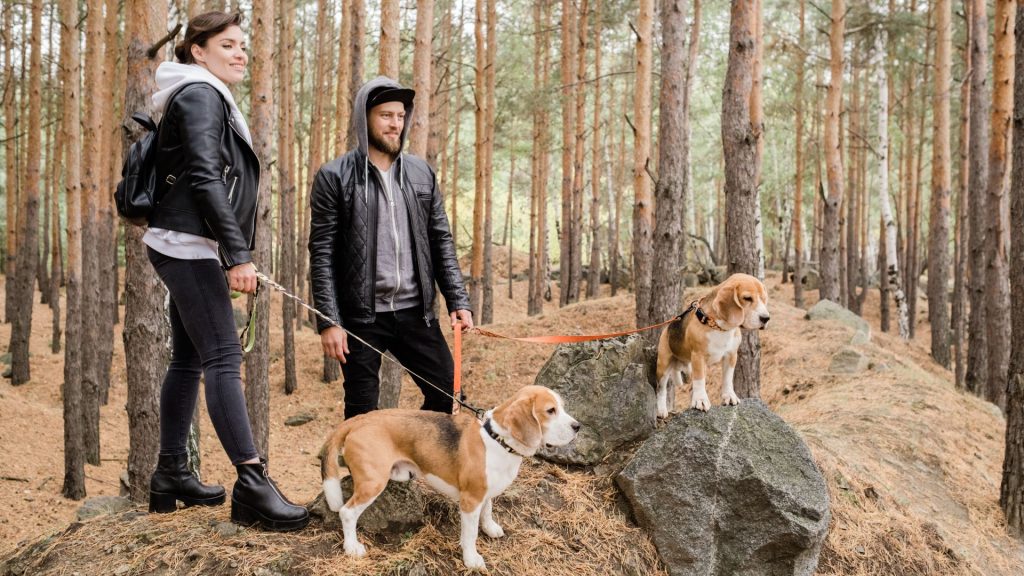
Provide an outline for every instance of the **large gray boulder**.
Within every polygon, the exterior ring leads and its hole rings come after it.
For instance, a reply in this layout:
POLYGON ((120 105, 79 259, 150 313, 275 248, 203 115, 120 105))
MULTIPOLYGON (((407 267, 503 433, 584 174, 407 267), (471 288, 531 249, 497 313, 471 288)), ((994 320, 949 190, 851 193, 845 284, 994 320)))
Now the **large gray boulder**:
POLYGON ((665 427, 646 440, 615 480, 630 504, 637 522, 651 534, 660 556, 671 575, 766 576, 813 575, 830 521, 829 496, 825 482, 808 449, 796 432, 758 400, 745 400, 737 407, 717 407, 706 413, 690 410, 671 419, 665 427))
POLYGON ((643 339, 636 335, 612 339, 559 346, 535 378, 535 384, 545 386, 557 391, 563 398, 566 410, 583 425, 575 442, 565 447, 543 450, 540 455, 549 460, 566 464, 595 465, 614 449, 626 443, 645 438, 654 430, 656 422, 656 401, 653 380, 653 351, 646 351, 643 339))
MULTIPOLYGON (((424 498, 422 488, 415 482, 403 482, 391 481, 377 499, 360 516, 357 527, 357 532, 374 534, 388 539, 398 537, 409 531, 419 529, 424 523, 424 498)), ((330 510, 322 492, 307 507, 313 520, 322 523, 323 530, 343 531, 338 512, 330 510)), ((346 499, 353 493, 351 476, 342 479, 342 489, 346 499)))
POLYGON ((833 320, 850 327, 854 329, 855 333, 851 341, 852 344, 866 344, 871 338, 871 329, 867 321, 840 305, 829 300, 821 300, 810 308, 806 315, 806 319, 813 321, 833 320))

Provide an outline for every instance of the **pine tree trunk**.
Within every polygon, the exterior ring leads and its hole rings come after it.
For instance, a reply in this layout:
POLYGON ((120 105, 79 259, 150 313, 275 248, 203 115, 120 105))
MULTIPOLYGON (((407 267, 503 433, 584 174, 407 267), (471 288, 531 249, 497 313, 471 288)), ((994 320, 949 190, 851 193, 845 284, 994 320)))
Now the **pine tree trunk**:
POLYGON ((803 252, 804 248, 802 223, 803 213, 803 177, 804 161, 803 113, 804 109, 803 94, 804 74, 806 57, 803 48, 805 40, 805 0, 800 0, 799 8, 800 16, 800 23, 797 56, 797 77, 795 89, 795 160, 796 168, 793 212, 792 221, 794 241, 793 281, 794 299, 794 306, 803 308, 803 252))
POLYGON ((635 296, 635 322, 638 328, 651 324, 650 307, 652 292, 654 200, 651 190, 651 181, 648 171, 651 152, 651 88, 652 80, 653 0, 640 0, 636 31, 636 76, 634 96, 634 161, 633 170, 634 198, 633 221, 633 281, 635 296))
POLYGON ((416 94, 409 135, 409 152, 426 159, 430 132, 430 120, 432 84, 432 45, 434 0, 417 0, 415 36, 415 46, 413 58, 413 88, 416 94))
MULTIPOLYGON (((655 189, 655 206, 670 207, 661 211, 655 221, 652 250, 657 254, 659 272, 652 275, 649 319, 659 322, 681 312, 684 292, 683 273, 687 233, 685 218, 686 208, 690 200, 687 166, 689 162, 689 145, 688 110, 684 108, 688 62, 685 0, 662 0, 660 11, 662 36, 661 57, 661 85, 660 90, 658 178, 655 189)), ((654 330, 643 333, 650 343, 656 342, 661 332, 654 330)))
MULTIPOLYGON (((732 3, 729 46, 729 57, 722 97, 722 138, 725 163, 725 192, 727 203, 726 238, 728 253, 728 274, 741 272, 757 276, 761 256, 757 242, 756 230, 758 217, 755 208, 758 202, 757 177, 759 163, 757 141, 761 138, 760 127, 751 122, 751 96, 753 85, 754 63, 757 45, 762 40, 757 37, 757 1, 753 0, 738 0, 732 3)), ((759 398, 760 345, 756 337, 748 342, 745 335, 736 367, 735 384, 737 395, 742 398, 759 398)))
POLYGON ((15 386, 27 383, 30 379, 29 353, 36 272, 38 264, 39 191, 41 154, 41 36, 42 0, 33 0, 31 7, 32 16, 31 53, 28 69, 29 79, 29 105, 27 154, 25 175, 19 201, 19 234, 22 241, 18 247, 13 286, 8 298, 14 300, 14 306, 10 339, 11 369, 12 373, 11 382, 15 386))
POLYGON ((597 0, 594 18, 594 106, 591 163, 592 167, 590 213, 590 255, 588 268, 587 287, 587 299, 598 297, 601 267, 600 255, 601 251, 600 234, 601 163, 601 93, 602 13, 603 2, 597 0))
POLYGON ((474 23, 475 53, 475 68, 474 85, 475 107, 474 182, 473 235, 471 257, 470 300, 473 311, 479 314, 482 309, 482 288, 484 261, 484 245, 485 241, 484 218, 486 187, 486 104, 486 50, 484 30, 486 14, 486 0, 477 0, 475 8, 474 23))
POLYGON ((990 103, 988 81, 988 30, 985 0, 973 0, 971 7, 971 58, 972 66, 970 99, 971 103, 969 142, 970 166, 969 186, 971 210, 969 224, 970 269, 969 273, 970 315, 968 326, 968 355, 965 385, 967 390, 980 395, 986 394, 989 378, 988 346, 987 342, 985 278, 986 272, 986 236, 987 220, 990 216, 986 191, 988 187, 989 167, 989 107, 990 103))
MULTIPOLYGON (((354 103, 356 94, 364 82, 365 35, 366 19, 366 0, 349 0, 351 12, 345 14, 351 18, 351 37, 349 86, 350 90, 349 101, 354 103)), ((357 147, 357 135, 351 124, 348 129, 347 148, 351 149, 357 147)))
POLYGON ((486 62, 486 89, 485 126, 486 130, 485 145, 485 173, 484 260, 482 295, 482 308, 480 318, 481 324, 489 324, 493 322, 493 295, 494 273, 492 264, 493 258, 493 199, 495 131, 496 90, 497 28, 496 0, 487 0, 487 39, 486 62))
MULTIPOLYGON (((967 316, 967 298, 966 277, 969 264, 968 260, 970 231, 969 226, 969 187, 969 141, 971 84, 966 81, 961 82, 960 121, 958 150, 960 170, 958 177, 958 195, 956 219, 955 262, 953 305, 951 314, 952 322, 955 365, 955 385, 958 390, 965 389, 966 361, 964 333, 967 316)), ((970 26, 966 26, 964 51, 964 77, 970 79, 972 72, 970 26)), ((970 12, 971 2, 965 0, 964 5, 967 23, 971 22, 970 12)))
MULTIPOLYGON (((1000 505, 1004 513, 1009 531, 1019 537, 1024 536, 1024 307, 1014 306, 1011 319, 1012 335, 1011 355, 1009 361, 1006 412, 1006 428, 1005 447, 1000 494, 1000 505)), ((1024 220, 1024 59, 1017 58, 1014 78, 1012 174, 1012 182, 1009 195, 1011 220, 1017 224, 1010 229, 1011 238, 1009 276, 1013 298, 1024 298, 1024 229, 1018 224, 1024 220)), ((1024 4, 1018 4, 1008 16, 1015 19, 1017 30, 1024 30, 1024 4)), ((1018 34, 1015 39, 1016 52, 1024 55, 1024 34, 1018 34)))
MULTIPOLYGON (((253 148, 260 162, 259 195, 259 210, 256 216, 253 260, 260 269, 271 262, 270 243, 272 228, 271 173, 274 126, 273 53, 275 8, 273 0, 254 0, 252 12, 251 105, 250 124, 253 137, 253 148)), ((257 298, 250 298, 249 307, 256 306, 255 341, 252 350, 245 355, 245 391, 246 405, 255 446, 259 455, 269 459, 269 434, 270 290, 265 287, 257 298)))
POLYGON ((75 500, 85 498, 85 456, 83 410, 82 298, 81 159, 80 104, 81 97, 80 82, 81 67, 80 58, 79 8, 77 0, 61 0, 60 13, 62 35, 61 48, 63 129, 66 155, 64 165, 67 212, 67 255, 66 336, 63 393, 64 439, 64 477, 62 491, 64 497, 75 500))
POLYGON ((545 96, 548 92, 549 68, 549 39, 547 31, 548 13, 548 0, 536 0, 533 10, 535 43, 534 48, 535 79, 534 90, 538 103, 533 112, 533 144, 531 154, 531 252, 528 309, 528 315, 537 315, 543 313, 543 295, 546 282, 547 252, 547 176, 548 116, 545 96))
POLYGON ((399 79, 400 53, 399 49, 400 45, 399 31, 400 17, 398 0, 381 0, 380 13, 381 31, 379 49, 379 74, 397 81, 399 79))
POLYGON ((561 58, 560 62, 562 115, 561 202, 560 226, 556 230, 559 234, 559 307, 571 303, 573 248, 572 230, 573 218, 574 163, 576 114, 576 92, 574 84, 577 80, 575 69, 577 40, 574 0, 562 0, 561 27, 561 58))
MULTIPOLYGON (((991 118, 991 136, 989 152, 989 175, 987 190, 987 211, 985 239, 985 256, 986 266, 985 285, 986 319, 1004 319, 1010 317, 1010 302, 1007 251, 1009 240, 1009 205, 1006 191, 1008 172, 1007 150, 1010 144, 1010 124, 1013 104, 1015 0, 997 0, 994 21, 995 37, 993 47, 993 88, 991 118)), ((990 321, 985 324, 987 330, 988 360, 988 383, 985 397, 1001 408, 1006 408, 1006 391, 1011 339, 1010 324, 1004 321, 990 321)))
POLYGON ((569 281, 569 302, 579 302, 582 279, 582 239, 584 180, 584 157, 586 138, 585 120, 586 116, 586 60, 588 29, 589 0, 582 0, 579 9, 579 17, 576 35, 578 41, 575 54, 576 62, 574 68, 576 83, 574 90, 576 108, 574 113, 575 125, 572 198, 572 206, 570 226, 567 231, 570 244, 569 281))
POLYGON ((842 99, 843 45, 845 22, 845 0, 832 0, 830 39, 831 58, 830 63, 831 74, 826 99, 826 112, 824 144, 827 178, 828 195, 823 198, 823 222, 821 248, 819 259, 821 284, 820 291, 820 298, 838 302, 840 294, 839 285, 839 264, 840 210, 843 197, 843 166, 840 146, 841 108, 842 99))
MULTIPOLYGON (((18 80, 12 58, 15 40, 13 32, 14 26, 13 21, 14 3, 3 3, 3 29, 11 33, 4 34, 4 79, 3 102, 5 133, 9 135, 17 134, 19 119, 16 109, 16 87, 18 80)), ((8 323, 12 321, 16 304, 14 282, 15 261, 17 253, 18 224, 18 196, 17 187, 9 185, 6 188, 6 257, 4 263, 5 284, 6 292, 4 321, 8 323)), ((18 139, 8 136, 5 140, 5 182, 14 184, 17 180, 16 148, 18 139)))
MULTIPOLYGON (((342 7, 341 29, 339 36, 339 51, 336 72, 337 77, 336 104, 337 126, 334 132, 334 156, 338 157, 344 154, 347 148, 346 135, 349 130, 350 116, 352 108, 352 101, 350 100, 352 79, 352 37, 353 33, 352 0, 343 0, 342 7)), ((288 36, 289 40, 289 53, 292 53, 294 42, 294 14, 289 14, 288 36)), ((279 20, 286 12, 295 12, 289 9, 291 4, 281 3, 278 8, 279 20)), ((291 79, 290 73, 286 78, 291 79)), ((289 63, 288 70, 292 69, 289 63)))
MULTIPOLYGON (((291 158, 294 146, 293 115, 294 100, 292 83, 294 50, 294 13, 288 0, 278 0, 277 104, 278 114, 277 130, 278 142, 277 148, 278 152, 277 169, 281 211, 279 229, 280 237, 281 265, 277 280, 286 290, 294 292, 296 267, 295 218, 295 205, 296 189, 291 158)), ((297 380, 295 350, 295 330, 296 304, 291 298, 282 297, 282 313, 284 360, 284 389, 286 394, 293 394, 297 388, 297 380)), ((343 36, 338 66, 339 73, 338 96, 339 114, 343 114, 341 106, 347 106, 347 83, 344 79, 349 67, 344 54, 348 47, 343 31, 343 36)), ((346 123, 339 118, 338 139, 335 143, 337 149, 344 144, 341 139, 346 123)), ((347 15, 342 22, 343 30, 351 23, 347 15)))
POLYGON ((951 54, 952 44, 951 8, 949 0, 938 0, 935 7, 936 38, 935 43, 935 87, 933 97, 933 121, 932 192, 929 222, 928 279, 928 308, 931 333, 931 353, 936 362, 945 367, 950 365, 948 294, 949 272, 949 256, 948 252, 951 182, 950 119, 951 54))

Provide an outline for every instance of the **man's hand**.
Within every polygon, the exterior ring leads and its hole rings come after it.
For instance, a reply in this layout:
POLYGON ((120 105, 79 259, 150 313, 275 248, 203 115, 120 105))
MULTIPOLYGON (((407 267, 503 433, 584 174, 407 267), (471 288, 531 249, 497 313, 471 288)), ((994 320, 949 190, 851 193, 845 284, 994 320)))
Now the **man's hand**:
POLYGON ((466 332, 470 330, 474 327, 472 313, 470 310, 457 310, 451 313, 450 312, 451 325, 454 329, 456 322, 462 322, 462 332, 466 332))
POLYGON ((349 349, 347 339, 347 332, 343 329, 337 326, 330 326, 321 332, 321 342, 325 356, 339 360, 342 364, 346 363, 346 359, 345 355, 349 353, 349 349))
POLYGON ((245 293, 254 293, 258 285, 258 279, 256 275, 256 268, 252 262, 248 262, 231 267, 227 271, 227 276, 230 290, 245 293))

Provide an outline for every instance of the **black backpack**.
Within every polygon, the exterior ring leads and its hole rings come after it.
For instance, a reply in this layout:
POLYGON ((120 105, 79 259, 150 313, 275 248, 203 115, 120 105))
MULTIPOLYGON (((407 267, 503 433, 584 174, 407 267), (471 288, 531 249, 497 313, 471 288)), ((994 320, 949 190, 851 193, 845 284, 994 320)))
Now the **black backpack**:
POLYGON ((131 118, 147 131, 140 139, 129 147, 122 169, 122 179, 117 185, 114 195, 117 212, 123 218, 136 225, 145 225, 159 200, 156 196, 157 191, 156 158, 159 146, 159 127, 148 114, 134 113, 131 118))
MULTIPOLYGON (((159 147, 159 125, 147 114, 136 112, 131 118, 147 131, 137 142, 130 145, 122 167, 122 180, 117 184, 114 194, 115 205, 119 216, 136 225, 146 225, 151 214, 159 203, 164 191, 162 183, 157 181, 157 158, 159 147)), ((169 111, 172 100, 184 87, 171 94, 167 101, 164 109, 169 111)), ((169 185, 174 183, 174 175, 168 175, 165 182, 169 185)))

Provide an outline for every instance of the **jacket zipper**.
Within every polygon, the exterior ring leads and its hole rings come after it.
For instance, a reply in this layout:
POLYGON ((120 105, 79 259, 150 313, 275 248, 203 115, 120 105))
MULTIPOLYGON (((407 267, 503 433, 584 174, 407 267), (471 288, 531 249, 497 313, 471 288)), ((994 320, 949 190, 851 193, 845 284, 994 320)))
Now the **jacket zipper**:
MULTIPOLYGON (((394 300, 401 286, 402 279, 400 265, 400 239, 397 230, 395 211, 395 196, 394 191, 389 186, 385 185, 385 196, 388 198, 392 232, 395 245, 395 261, 397 282, 394 290, 391 295, 389 304, 392 312, 395 312, 394 300)), ((381 178, 383 184, 384 176, 382 173, 381 178)), ((394 183, 393 177, 391 182, 394 183)))
POLYGON ((230 118, 229 119, 228 123, 231 129, 248 146, 253 155, 256 160, 257 165, 256 196, 251 225, 252 233, 252 237, 250 240, 250 247, 252 247, 255 240, 256 231, 255 230, 255 224, 259 209, 259 189, 262 171, 261 166, 261 162, 259 157, 241 134, 238 132, 230 118))

